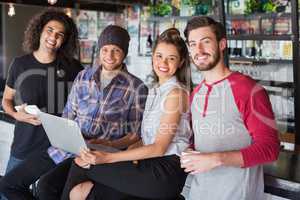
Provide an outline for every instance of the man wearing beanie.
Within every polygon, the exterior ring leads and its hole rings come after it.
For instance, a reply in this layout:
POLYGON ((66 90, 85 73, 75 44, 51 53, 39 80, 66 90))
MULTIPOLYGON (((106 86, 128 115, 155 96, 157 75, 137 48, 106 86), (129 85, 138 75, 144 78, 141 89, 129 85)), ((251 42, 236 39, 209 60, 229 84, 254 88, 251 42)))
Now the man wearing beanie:
MULTIPOLYGON (((148 90, 141 80, 128 72, 123 61, 127 55, 130 37, 127 31, 121 27, 114 25, 110 25, 104 29, 99 38, 98 44, 99 50, 97 66, 85 69, 79 73, 74 82, 62 115, 63 117, 74 120, 79 124, 82 133, 84 137, 88 142, 96 144, 97 143, 119 149, 124 149, 139 140, 140 127, 147 94, 148 90)), ((60 198, 74 155, 54 147, 50 147, 47 152, 43 152, 37 156, 32 157, 24 161, 23 165, 28 165, 33 166, 43 163, 44 169, 33 173, 19 176, 20 184, 11 189, 15 195, 14 200, 23 199, 34 199, 34 197, 21 192, 25 184, 29 185, 33 183, 41 176, 38 185, 38 197, 42 200, 54 199, 56 200, 60 198)), ((62 129, 60 134, 64 134, 62 129)))

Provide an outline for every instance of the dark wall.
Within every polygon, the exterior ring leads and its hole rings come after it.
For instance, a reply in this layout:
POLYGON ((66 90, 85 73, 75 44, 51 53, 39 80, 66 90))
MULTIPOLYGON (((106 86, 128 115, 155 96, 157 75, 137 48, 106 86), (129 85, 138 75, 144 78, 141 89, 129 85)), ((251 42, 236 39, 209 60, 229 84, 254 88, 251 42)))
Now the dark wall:
POLYGON ((4 59, 3 50, 3 34, 2 17, 1 17, 3 12, 2 11, 2 6, 0 3, 0 18, 1 16, 0 21, 0 97, 1 95, 1 91, 5 90, 4 89, 5 83, 3 75, 4 68, 4 64, 3 61, 4 63, 3 57, 4 59))
POLYGON ((37 13, 43 10, 45 7, 35 6, 20 5, 15 5, 15 9, 16 15, 12 17, 7 16, 8 8, 8 4, 2 4, 2 23, 1 30, 3 42, 3 51, 0 56, 3 57, 3 63, 2 70, 4 79, 6 79, 8 69, 10 64, 14 57, 19 56, 24 54, 22 47, 23 38, 24 32, 30 18, 37 13))

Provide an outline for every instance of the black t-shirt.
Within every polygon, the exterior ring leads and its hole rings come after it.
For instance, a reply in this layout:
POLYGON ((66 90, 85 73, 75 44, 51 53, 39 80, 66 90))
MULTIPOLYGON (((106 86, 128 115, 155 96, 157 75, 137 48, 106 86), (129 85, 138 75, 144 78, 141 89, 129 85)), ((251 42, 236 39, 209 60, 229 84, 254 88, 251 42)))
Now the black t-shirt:
MULTIPOLYGON (((67 97, 68 89, 72 83, 79 71, 83 69, 79 62, 75 60, 68 61, 63 59, 56 59, 53 63, 43 64, 37 61, 33 54, 28 54, 14 59, 10 67, 6 85, 16 90, 15 101, 15 105, 20 105, 24 103, 28 105, 36 105, 44 111, 58 115, 60 114, 67 97)), ((11 155, 20 159, 25 159, 30 154, 40 151, 46 150, 50 144, 45 132, 42 126, 34 126, 27 123, 16 121, 14 132, 14 137, 11 149, 11 155)))

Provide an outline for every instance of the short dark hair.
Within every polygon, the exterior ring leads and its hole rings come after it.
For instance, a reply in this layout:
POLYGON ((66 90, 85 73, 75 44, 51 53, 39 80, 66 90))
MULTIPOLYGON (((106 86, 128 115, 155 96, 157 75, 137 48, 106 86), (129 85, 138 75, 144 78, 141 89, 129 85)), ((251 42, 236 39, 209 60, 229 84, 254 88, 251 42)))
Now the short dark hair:
MULTIPOLYGON (((159 35, 159 36, 155 42, 153 48, 152 53, 154 53, 158 45, 158 44, 163 43, 171 44, 175 46, 180 56, 180 61, 184 61, 181 67, 176 71, 175 75, 178 81, 186 87, 189 88, 191 83, 191 81, 190 62, 188 49, 185 42, 181 36, 180 37, 180 32, 175 28, 169 28, 159 35)), ((158 78, 154 72, 154 77, 155 81, 158 81, 158 78)))
POLYGON ((226 30, 224 26, 220 23, 209 17, 203 16, 198 16, 194 17, 188 21, 185 29, 184 32, 185 37, 188 42, 189 33, 193 30, 202 27, 210 27, 211 29, 214 33, 218 42, 219 42, 221 39, 226 38, 226 30))
POLYGON ((78 49, 79 44, 78 37, 78 33, 77 28, 73 20, 63 12, 59 10, 51 8, 44 11, 36 15, 30 20, 28 25, 25 31, 23 45, 23 50, 27 53, 31 53, 39 49, 40 43, 40 37, 44 27, 48 22, 53 20, 60 22, 64 26, 65 30, 65 37, 61 47, 59 48, 57 53, 64 56, 68 58, 73 57, 78 49))

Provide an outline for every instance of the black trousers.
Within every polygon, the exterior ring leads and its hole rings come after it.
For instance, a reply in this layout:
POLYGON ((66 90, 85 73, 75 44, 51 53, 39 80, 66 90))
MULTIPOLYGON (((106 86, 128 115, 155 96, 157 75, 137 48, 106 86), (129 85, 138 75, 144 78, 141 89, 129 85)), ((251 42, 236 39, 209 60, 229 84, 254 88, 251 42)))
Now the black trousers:
POLYGON ((36 198, 30 193, 29 186, 37 181, 39 177, 46 173, 50 170, 56 166, 56 165, 49 156, 45 150, 44 152, 40 152, 33 154, 27 158, 19 165, 4 176, 0 181, 0 192, 9 200, 31 200, 36 198))
POLYGON ((41 177, 39 180, 37 188, 37 193, 40 200, 59 200, 62 194, 64 186, 68 176, 69 170, 71 166, 73 159, 74 158, 70 158, 66 160, 59 164, 53 169, 41 177))
MULTIPOLYGON (((61 163, 56 167, 44 175, 39 179, 37 190, 38 196, 40 200, 56 200, 60 199, 67 179, 68 177, 69 170, 72 164, 73 159, 69 158, 71 159, 66 160, 61 163)), ((87 199, 91 200, 96 199, 96 195, 97 197, 101 196, 102 199, 119 199, 118 197, 122 196, 123 197, 126 195, 103 185, 101 187, 101 195, 98 191, 98 187, 101 185, 99 184, 98 183, 89 195, 87 199)), ((78 184, 88 179, 83 179, 79 178, 78 180, 82 180, 78 182, 78 184)), ((132 196, 128 196, 128 200, 133 200, 132 196)), ((78 177, 84 177, 84 175, 83 174, 78 177)))
POLYGON ((78 166, 73 161, 68 177, 61 200, 69 200, 69 194, 73 187, 82 182, 90 180, 95 184, 88 199, 107 200, 122 200, 132 196, 145 199, 177 199, 183 188, 187 174, 181 169, 180 164, 179 157, 175 155, 167 156, 142 160, 135 164, 131 161, 97 165, 93 166, 89 169, 84 169, 78 166))

